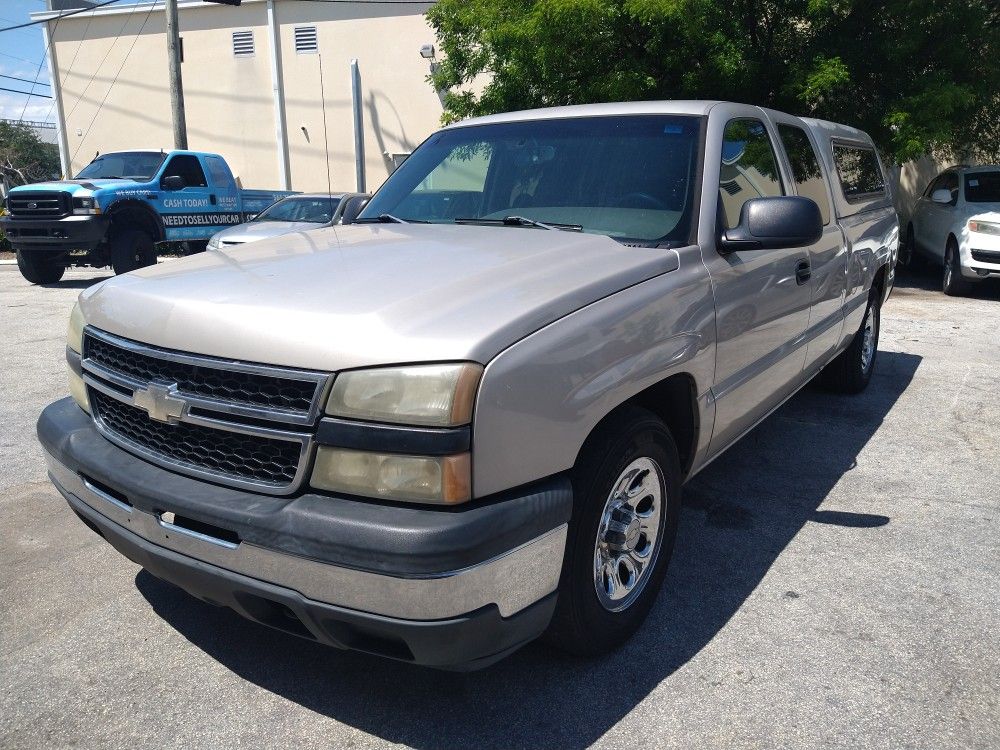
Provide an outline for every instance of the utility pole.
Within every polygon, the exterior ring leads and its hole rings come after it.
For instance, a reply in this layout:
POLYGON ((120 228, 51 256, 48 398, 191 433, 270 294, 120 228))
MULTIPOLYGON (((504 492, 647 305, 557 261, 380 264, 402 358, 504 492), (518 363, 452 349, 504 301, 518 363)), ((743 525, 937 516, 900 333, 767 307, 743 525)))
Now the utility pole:
POLYGON ((177 0, 165 0, 166 29, 170 94, 173 128, 174 148, 184 150, 188 149, 180 56, 180 45, 178 23, 177 0))

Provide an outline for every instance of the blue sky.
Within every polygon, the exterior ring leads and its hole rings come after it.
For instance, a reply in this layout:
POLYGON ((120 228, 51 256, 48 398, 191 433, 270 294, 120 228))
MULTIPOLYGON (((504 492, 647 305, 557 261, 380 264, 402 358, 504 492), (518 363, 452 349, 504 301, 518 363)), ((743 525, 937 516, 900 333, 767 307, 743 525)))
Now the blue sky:
MULTIPOLYGON (((0 87, 22 91, 32 91, 32 82, 37 78, 39 84, 49 84, 48 68, 44 58, 45 53, 40 26, 0 33, 0 74, 29 80, 27 82, 0 77, 0 87)), ((33 120, 54 121, 55 117, 52 99, 29 97, 0 90, 0 118, 21 119, 33 120)), ((1 0, 0 5, 0 28, 31 21, 29 13, 47 10, 46 0, 1 0)), ((47 85, 35 85, 34 92, 48 95, 52 92, 47 85)), ((136 0, 120 0, 124 5, 136 0)))

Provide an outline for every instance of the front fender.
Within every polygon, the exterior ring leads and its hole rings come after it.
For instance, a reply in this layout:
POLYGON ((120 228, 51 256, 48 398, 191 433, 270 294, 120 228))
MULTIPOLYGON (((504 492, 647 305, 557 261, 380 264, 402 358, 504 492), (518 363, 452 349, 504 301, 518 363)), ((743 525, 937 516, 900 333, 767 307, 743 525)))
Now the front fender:
MULTIPOLYGON (((477 398, 473 428, 473 491, 478 498, 570 469, 591 431, 611 411, 640 392, 673 374, 688 373, 694 377, 700 404, 705 404, 715 370, 715 311, 710 282, 697 246, 677 251, 680 263, 674 270, 615 293, 559 319, 502 351, 487 365, 477 398)), ((710 435, 699 435, 699 450, 706 443, 710 435)))

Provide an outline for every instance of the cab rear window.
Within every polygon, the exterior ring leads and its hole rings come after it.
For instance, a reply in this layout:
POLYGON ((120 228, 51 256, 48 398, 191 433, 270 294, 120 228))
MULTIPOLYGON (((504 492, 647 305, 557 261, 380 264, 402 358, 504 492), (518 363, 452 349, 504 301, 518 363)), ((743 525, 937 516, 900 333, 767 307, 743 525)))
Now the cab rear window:
POLYGON ((874 148, 853 145, 833 143, 833 152, 842 192, 847 202, 857 202, 886 194, 885 181, 874 148))

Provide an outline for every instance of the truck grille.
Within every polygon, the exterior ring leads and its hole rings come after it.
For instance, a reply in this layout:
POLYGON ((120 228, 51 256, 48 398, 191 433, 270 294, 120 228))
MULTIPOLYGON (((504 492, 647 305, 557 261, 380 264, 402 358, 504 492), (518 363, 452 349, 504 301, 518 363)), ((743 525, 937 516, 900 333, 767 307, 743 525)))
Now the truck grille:
POLYGON ((71 213, 70 195, 64 192, 56 191, 40 191, 36 192, 20 192, 8 194, 8 210, 13 218, 37 218, 62 217, 71 213))
POLYGON ((126 404, 94 389, 89 397, 96 416, 106 429, 123 439, 176 464, 216 474, 221 478, 232 478, 254 481, 279 487, 289 485, 296 479, 301 449, 300 444, 253 435, 247 435, 183 423, 173 425, 152 420, 145 411, 126 404))
POLYGON ((181 393, 267 409, 285 410, 308 415, 316 395, 317 385, 316 380, 299 380, 244 371, 236 371, 168 359, 169 353, 163 350, 163 356, 156 356, 132 349, 127 349, 92 335, 88 335, 85 344, 85 355, 94 362, 114 371, 145 382, 154 381, 176 383, 181 393))
POLYGON ((112 442, 166 468, 230 485, 245 487, 272 494, 289 494, 297 489, 308 469, 315 426, 320 414, 321 401, 332 375, 217 359, 144 345, 87 327, 84 338, 83 372, 97 428, 112 442))

